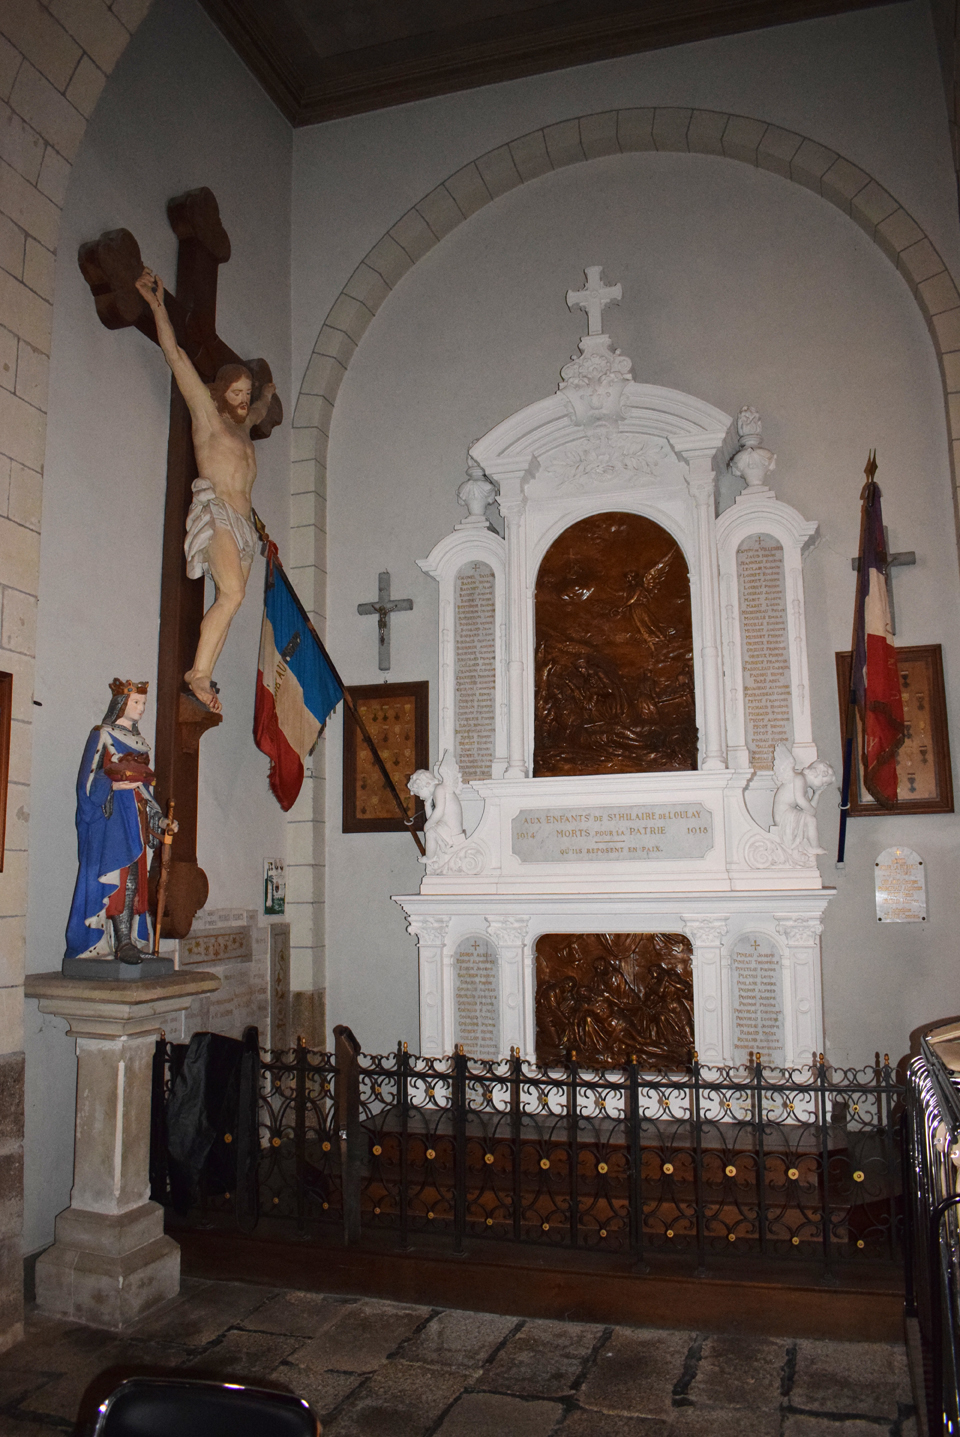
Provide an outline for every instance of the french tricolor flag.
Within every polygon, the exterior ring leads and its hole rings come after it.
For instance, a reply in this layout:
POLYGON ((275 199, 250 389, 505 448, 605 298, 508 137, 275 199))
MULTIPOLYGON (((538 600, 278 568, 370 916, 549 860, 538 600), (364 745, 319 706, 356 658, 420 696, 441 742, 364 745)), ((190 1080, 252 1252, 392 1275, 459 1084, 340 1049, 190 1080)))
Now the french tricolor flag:
POLYGON ((851 697, 859 714, 861 731, 861 782, 877 803, 889 807, 896 803, 898 791, 896 755, 903 742, 905 731, 901 685, 892 631, 886 582, 887 558, 879 489, 873 477, 876 471, 876 459, 872 454, 866 470, 868 480, 862 492, 861 551, 851 675, 851 697))
POLYGON ((253 731, 256 746, 271 759, 269 785, 284 812, 290 810, 298 795, 304 778, 304 760, 315 745, 326 720, 342 698, 343 691, 310 622, 279 561, 271 556, 267 564, 253 731))

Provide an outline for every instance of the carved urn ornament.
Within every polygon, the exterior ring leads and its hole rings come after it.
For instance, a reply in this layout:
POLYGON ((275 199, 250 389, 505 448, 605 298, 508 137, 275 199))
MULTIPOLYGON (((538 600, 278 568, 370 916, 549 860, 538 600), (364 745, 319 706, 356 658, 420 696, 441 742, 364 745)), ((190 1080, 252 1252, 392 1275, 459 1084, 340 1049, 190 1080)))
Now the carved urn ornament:
POLYGON ((457 489, 458 502, 468 509, 468 517, 460 523, 474 525, 481 524, 487 527, 486 510, 497 496, 497 487, 485 474, 480 466, 472 461, 467 464, 466 478, 457 489))
POLYGON ((776 465, 776 454, 762 446, 762 428, 760 415, 756 409, 744 405, 737 415, 737 428, 741 446, 729 462, 729 469, 750 488, 764 488, 767 475, 773 471, 776 465))

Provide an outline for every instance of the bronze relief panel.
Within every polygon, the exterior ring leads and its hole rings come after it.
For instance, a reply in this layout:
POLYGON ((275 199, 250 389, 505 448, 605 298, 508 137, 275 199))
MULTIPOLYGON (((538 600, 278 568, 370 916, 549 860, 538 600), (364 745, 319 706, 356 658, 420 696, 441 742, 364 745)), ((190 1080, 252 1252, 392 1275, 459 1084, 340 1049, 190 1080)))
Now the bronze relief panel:
POLYGON ((676 539, 653 520, 630 512, 606 512, 578 521, 558 536, 541 563, 536 585, 535 726, 534 776, 648 772, 695 769, 698 761, 689 573, 676 539))
POLYGON ((676 1070, 689 1064, 694 1043, 691 940, 676 933, 612 934, 555 934, 543 934, 536 943, 536 1057, 540 1065, 563 1060, 573 1052, 583 1066, 614 1066, 628 1063, 634 1054, 642 1067, 676 1070))

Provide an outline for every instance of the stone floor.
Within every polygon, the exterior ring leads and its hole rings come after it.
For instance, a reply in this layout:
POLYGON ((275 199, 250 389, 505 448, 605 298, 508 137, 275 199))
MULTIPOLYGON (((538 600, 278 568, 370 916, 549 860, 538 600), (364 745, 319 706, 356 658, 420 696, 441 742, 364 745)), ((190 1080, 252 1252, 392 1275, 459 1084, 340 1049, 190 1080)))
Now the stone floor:
POLYGON ((4 1437, 46 1437, 57 1431, 86 1437, 97 1405, 119 1380, 135 1373, 182 1372, 283 1387, 307 1398, 321 1418, 328 1437, 677 1437, 917 1437, 905 1352, 899 1345, 741 1337, 536 1320, 274 1290, 251 1285, 187 1280, 180 1298, 121 1337, 30 1314, 25 1341, 0 1357, 0 1434, 4 1437))

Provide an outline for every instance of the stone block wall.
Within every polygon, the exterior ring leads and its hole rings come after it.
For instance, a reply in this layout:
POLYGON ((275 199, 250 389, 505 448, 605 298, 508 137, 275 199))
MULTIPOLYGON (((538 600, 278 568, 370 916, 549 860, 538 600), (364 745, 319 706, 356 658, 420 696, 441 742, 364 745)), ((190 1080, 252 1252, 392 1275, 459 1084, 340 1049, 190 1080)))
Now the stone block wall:
POLYGON ((149 8, 151 0, 0 0, 0 669, 13 675, 11 746, 5 853, 0 881, 0 1351, 22 1335, 22 1275, 23 995, 36 611, 38 590, 42 487, 54 274, 61 214, 73 160, 105 82, 149 8))

